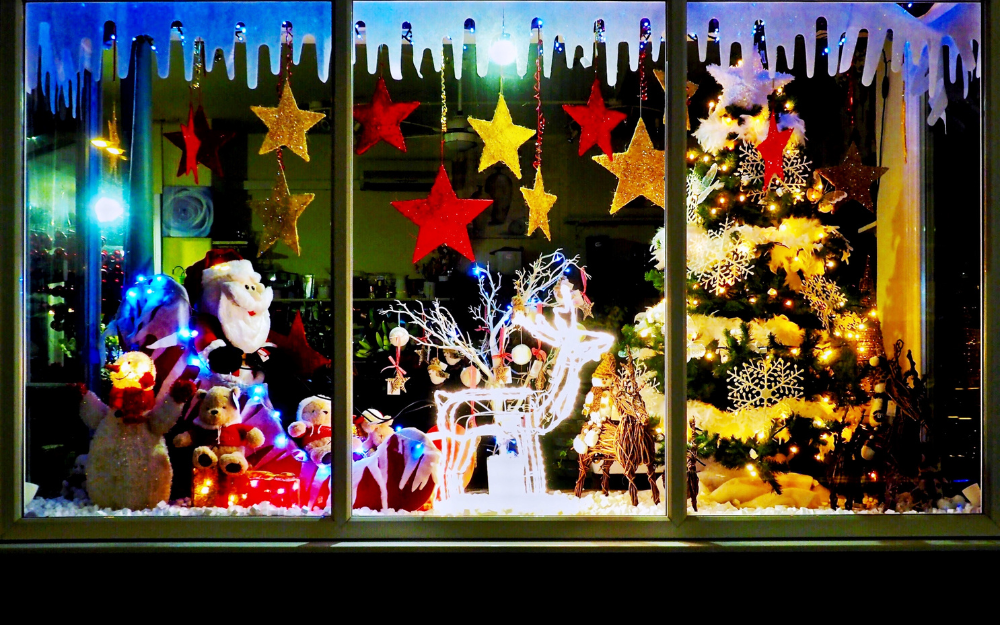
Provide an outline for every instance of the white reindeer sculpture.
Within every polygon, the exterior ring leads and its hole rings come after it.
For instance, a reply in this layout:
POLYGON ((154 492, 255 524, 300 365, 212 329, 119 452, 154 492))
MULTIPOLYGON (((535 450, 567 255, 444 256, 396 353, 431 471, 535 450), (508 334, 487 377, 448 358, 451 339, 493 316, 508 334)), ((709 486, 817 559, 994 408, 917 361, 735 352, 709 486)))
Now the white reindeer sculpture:
POLYGON ((503 309, 497 305, 496 296, 499 285, 487 271, 480 281, 483 310, 472 309, 474 317, 486 325, 489 333, 481 349, 473 347, 471 339, 460 331, 450 313, 435 301, 431 311, 410 311, 405 306, 387 311, 404 315, 424 330, 424 337, 413 337, 419 345, 453 350, 464 356, 487 377, 486 388, 471 388, 454 392, 435 392, 438 431, 428 435, 434 440, 443 440, 447 451, 438 481, 442 501, 464 492, 463 476, 476 455, 476 440, 483 436, 495 436, 498 443, 513 440, 524 467, 525 492, 532 494, 545 493, 546 485, 540 438, 555 428, 570 415, 579 392, 581 366, 589 360, 597 361, 613 345, 613 335, 585 330, 578 323, 577 300, 581 297, 564 277, 571 267, 578 267, 576 258, 568 259, 557 252, 542 257, 526 271, 518 273, 515 296, 511 306, 503 309), (496 366, 486 366, 491 361, 503 366, 505 332, 518 327, 552 348, 541 370, 551 363, 547 384, 532 389, 528 375, 521 376, 520 385, 506 385, 496 366), (472 425, 459 433, 459 419, 468 419, 469 415, 458 416, 458 409, 465 405, 480 406, 475 418, 492 417, 492 423, 472 425), (541 310, 545 305, 554 308, 552 320, 546 319, 541 310))

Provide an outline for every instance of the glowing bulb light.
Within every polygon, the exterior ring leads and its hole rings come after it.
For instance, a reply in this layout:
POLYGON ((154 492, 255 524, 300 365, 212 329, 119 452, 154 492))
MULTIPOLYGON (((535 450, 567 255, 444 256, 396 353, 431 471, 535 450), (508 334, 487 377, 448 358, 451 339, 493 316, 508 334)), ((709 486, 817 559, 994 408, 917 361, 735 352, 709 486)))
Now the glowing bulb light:
POLYGON ((124 213, 124 209, 120 201, 113 198, 102 196, 97 199, 94 205, 94 210, 96 217, 99 222, 108 222, 113 221, 121 217, 124 213))
POLYGON ((516 50, 512 41, 509 33, 503 32, 499 38, 493 43, 490 49, 490 59, 498 65, 505 66, 513 63, 516 58, 516 50))

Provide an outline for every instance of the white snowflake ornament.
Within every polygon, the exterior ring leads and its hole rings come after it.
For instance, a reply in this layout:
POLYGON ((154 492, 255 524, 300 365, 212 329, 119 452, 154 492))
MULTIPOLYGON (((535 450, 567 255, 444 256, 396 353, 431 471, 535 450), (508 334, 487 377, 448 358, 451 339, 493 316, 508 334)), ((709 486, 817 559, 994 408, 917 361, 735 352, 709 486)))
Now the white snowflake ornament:
POLYGON ((788 398, 801 398, 803 394, 802 381, 804 372, 794 364, 779 358, 774 359, 762 358, 744 363, 739 369, 733 369, 728 372, 729 388, 728 398, 736 409, 767 407, 777 404, 780 400, 788 398))
POLYGON ((817 316, 823 324, 825 330, 829 331, 839 311, 847 302, 846 298, 838 285, 824 277, 814 276, 805 281, 802 286, 801 293, 817 316))
POLYGON ((713 191, 723 188, 723 182, 716 180, 718 168, 718 164, 713 164, 704 177, 699 177, 692 169, 689 173, 687 179, 687 199, 686 203, 687 213, 687 222, 694 222, 699 221, 699 217, 697 213, 697 209, 707 198, 713 191))

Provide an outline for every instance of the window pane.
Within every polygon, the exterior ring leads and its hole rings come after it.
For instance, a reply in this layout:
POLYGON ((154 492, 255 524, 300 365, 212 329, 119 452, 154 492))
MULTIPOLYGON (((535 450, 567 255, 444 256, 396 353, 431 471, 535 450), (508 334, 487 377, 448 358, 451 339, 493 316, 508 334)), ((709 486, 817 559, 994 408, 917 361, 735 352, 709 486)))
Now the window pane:
POLYGON ((687 189, 689 502, 700 514, 777 514, 877 512, 979 512, 981 445, 981 101, 979 70, 980 8, 977 4, 882 3, 692 3, 688 11, 688 185, 687 189))
POLYGON ((329 56, 331 9, 325 2, 156 2, 152 3, 30 3, 26 12, 26 256, 25 381, 26 482, 38 492, 26 504, 25 516, 131 515, 321 515, 329 511, 330 349, 331 166, 329 56))
POLYGON ((662 269, 650 252, 650 242, 663 225, 664 5, 660 3, 536 2, 355 2, 354 95, 355 145, 353 201, 354 393, 354 514, 663 515, 662 358, 629 358, 633 319, 662 299, 662 269))

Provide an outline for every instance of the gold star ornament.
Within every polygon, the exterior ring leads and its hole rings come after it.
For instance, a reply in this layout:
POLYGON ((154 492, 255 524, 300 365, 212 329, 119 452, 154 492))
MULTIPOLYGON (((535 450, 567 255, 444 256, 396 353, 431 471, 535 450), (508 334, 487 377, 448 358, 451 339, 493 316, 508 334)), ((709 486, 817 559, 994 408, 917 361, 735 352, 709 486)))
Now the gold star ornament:
POLYGON ((258 154, 265 154, 283 146, 287 147, 307 162, 310 160, 308 152, 306 136, 307 131, 324 118, 324 114, 299 109, 296 104, 290 83, 286 81, 277 107, 252 106, 251 109, 269 128, 258 154))
POLYGON ((654 149, 643 120, 640 118, 626 152, 614 154, 614 161, 602 153, 591 158, 617 176, 619 180, 609 213, 614 214, 622 207, 639 196, 643 196, 662 208, 665 204, 664 192, 665 170, 664 152, 654 149))
POLYGON ((528 237, 537 229, 541 229, 546 238, 551 241, 548 213, 558 197, 546 192, 544 186, 541 170, 539 166, 536 175, 533 188, 522 187, 520 190, 529 209, 529 216, 528 237))
POLYGON ((479 167, 479 173, 495 163, 501 162, 508 166, 518 179, 522 178, 518 154, 518 148, 535 134, 534 129, 513 125, 509 110, 501 93, 492 121, 487 121, 469 117, 468 121, 484 141, 484 146, 479 167))
POLYGON ((300 247, 297 226, 298 219, 315 197, 314 193, 290 194, 283 174, 279 173, 270 195, 267 199, 251 201, 250 206, 263 220, 263 229, 258 258, 280 240, 300 255, 300 247))

